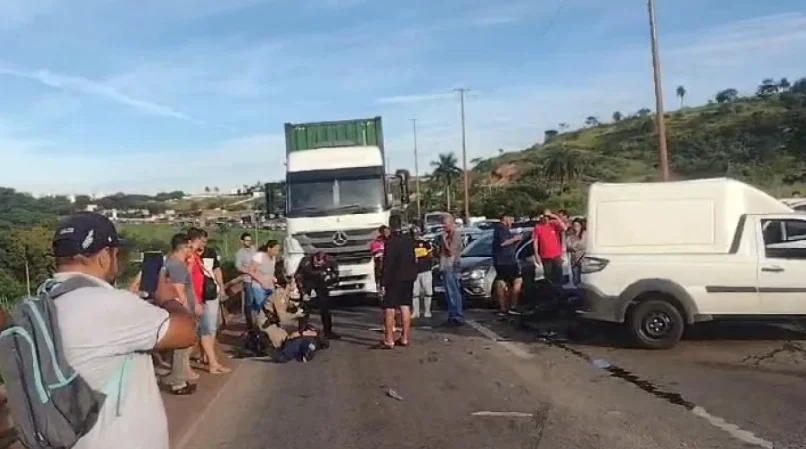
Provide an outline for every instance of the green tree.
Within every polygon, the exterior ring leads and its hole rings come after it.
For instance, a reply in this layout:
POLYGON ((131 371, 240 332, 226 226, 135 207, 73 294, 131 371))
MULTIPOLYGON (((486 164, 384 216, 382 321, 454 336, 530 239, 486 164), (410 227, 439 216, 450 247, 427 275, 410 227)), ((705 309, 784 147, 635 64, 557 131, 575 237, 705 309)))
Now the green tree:
POLYGON ((551 130, 546 130, 544 133, 544 143, 548 143, 552 140, 558 135, 558 131, 557 130, 549 129, 551 130))
POLYGON ((680 103, 680 109, 682 109, 684 105, 684 99, 687 93, 687 92, 684 86, 680 85, 681 86, 678 86, 676 90, 676 94, 679 99, 680 103))
POLYGON ((578 150, 561 147, 556 147, 549 150, 542 156, 542 167, 543 173, 548 182, 557 184, 559 192, 563 192, 567 183, 575 180, 579 178, 583 171, 587 162, 585 156, 578 150))
POLYGON ((716 94, 715 98, 716 102, 720 104, 729 103, 735 102, 738 98, 738 92, 735 88, 731 88, 720 91, 716 94))
POLYGON ((617 111, 615 111, 612 116, 614 122, 618 123, 619 122, 623 119, 623 116, 621 112, 617 111))
POLYGON ((595 127, 599 125, 599 123, 598 119, 594 116, 588 116, 585 121, 585 124, 590 127, 595 127))
POLYGON ((787 91, 791 86, 791 85, 789 81, 786 77, 782 78, 781 78, 778 84, 781 91, 787 91))
POLYGON ((651 114, 651 110, 647 108, 641 108, 636 112, 636 116, 640 118, 643 118, 648 116, 651 114))
POLYGON ((454 153, 438 154, 438 160, 430 162, 434 169, 431 176, 433 180, 442 186, 444 190, 447 211, 451 211, 451 192, 453 187, 461 174, 461 170, 458 167, 457 159, 454 153))

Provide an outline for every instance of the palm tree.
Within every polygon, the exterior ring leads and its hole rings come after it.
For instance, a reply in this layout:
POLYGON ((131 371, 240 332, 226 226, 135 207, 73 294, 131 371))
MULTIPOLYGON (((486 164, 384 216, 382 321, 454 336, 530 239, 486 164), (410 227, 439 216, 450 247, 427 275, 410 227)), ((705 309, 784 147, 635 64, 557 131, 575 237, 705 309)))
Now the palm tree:
POLYGON ((585 123, 587 126, 594 127, 599 125, 599 123, 598 119, 594 116, 590 116, 586 118, 585 123))
POLYGON ((557 182, 560 193, 564 190, 566 182, 575 180, 579 177, 584 169, 587 162, 585 156, 579 151, 562 147, 558 147, 550 150, 544 154, 542 168, 543 166, 543 173, 549 182, 557 182))
POLYGON ((623 116, 621 112, 619 111, 615 111, 612 117, 614 122, 620 122, 623 118, 623 116))
POLYGON ((680 109, 682 109, 684 104, 684 99, 687 93, 685 87, 681 85, 677 87, 676 92, 677 97, 679 97, 680 101, 680 109))
POLYGON ((461 176, 461 171, 458 167, 457 157, 454 153, 438 154, 438 160, 430 162, 434 169, 431 178, 444 187, 446 196, 446 208, 449 213, 451 210, 451 189, 455 182, 461 176))

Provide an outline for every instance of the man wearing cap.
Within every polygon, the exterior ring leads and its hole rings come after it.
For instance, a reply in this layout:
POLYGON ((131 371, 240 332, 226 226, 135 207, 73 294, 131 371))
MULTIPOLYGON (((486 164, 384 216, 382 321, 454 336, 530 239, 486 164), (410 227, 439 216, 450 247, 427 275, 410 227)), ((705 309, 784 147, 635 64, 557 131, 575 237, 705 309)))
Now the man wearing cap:
POLYGON ((169 441, 166 415, 149 352, 188 348, 197 340, 194 319, 186 308, 175 299, 175 290, 166 280, 164 270, 161 275, 153 305, 134 294, 114 287, 126 254, 126 242, 120 240, 112 222, 102 215, 91 213, 79 213, 64 220, 55 232, 53 246, 57 272, 42 288, 49 288, 72 277, 83 277, 88 286, 63 294, 55 300, 60 331, 67 361, 94 389, 101 390, 121 367, 126 359, 130 359, 130 368, 120 402, 120 408, 105 405, 97 422, 89 432, 77 442, 75 449, 137 449, 142 448, 169 449, 169 441))

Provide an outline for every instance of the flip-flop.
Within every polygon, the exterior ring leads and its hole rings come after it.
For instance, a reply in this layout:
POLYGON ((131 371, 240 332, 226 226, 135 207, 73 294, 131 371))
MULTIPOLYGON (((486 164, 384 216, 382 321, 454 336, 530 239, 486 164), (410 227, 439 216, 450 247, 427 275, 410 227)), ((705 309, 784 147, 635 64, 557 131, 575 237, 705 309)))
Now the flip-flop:
POLYGON ((372 347, 372 349, 381 350, 390 350, 394 349, 395 345, 390 345, 384 342, 380 342, 375 346, 372 347))
POLYGON ((232 372, 233 371, 229 368, 222 366, 221 366, 214 369, 210 369, 208 372, 211 374, 215 375, 228 374, 232 372))
POLYGON ((403 342, 402 339, 399 339, 395 341, 395 346, 408 347, 410 343, 411 342, 403 342))

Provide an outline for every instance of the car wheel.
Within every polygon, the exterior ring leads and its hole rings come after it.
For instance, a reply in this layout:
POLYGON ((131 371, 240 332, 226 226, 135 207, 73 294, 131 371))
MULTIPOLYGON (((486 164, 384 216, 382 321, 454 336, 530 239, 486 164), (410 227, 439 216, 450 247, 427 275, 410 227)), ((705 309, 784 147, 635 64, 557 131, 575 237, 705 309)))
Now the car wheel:
POLYGON ((633 308, 629 316, 628 323, 630 332, 638 345, 643 348, 650 349, 667 349, 672 347, 681 339, 685 326, 684 320, 679 310, 671 303, 663 299, 650 299, 640 303, 633 308))

